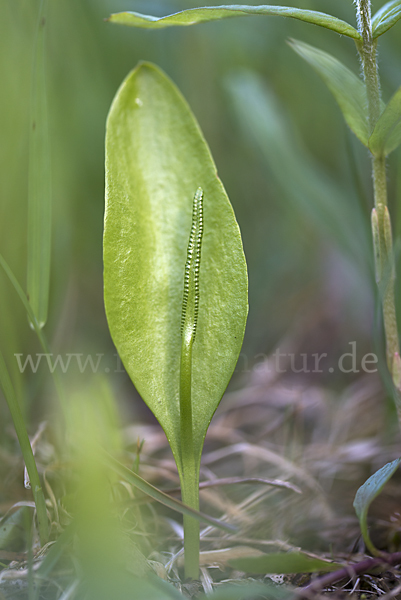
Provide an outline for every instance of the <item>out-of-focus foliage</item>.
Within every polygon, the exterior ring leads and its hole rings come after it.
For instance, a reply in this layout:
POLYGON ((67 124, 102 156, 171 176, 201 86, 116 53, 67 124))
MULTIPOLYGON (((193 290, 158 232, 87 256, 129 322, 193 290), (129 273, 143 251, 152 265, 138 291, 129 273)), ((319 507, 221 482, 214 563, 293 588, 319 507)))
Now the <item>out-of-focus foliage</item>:
POLYGON ((401 144, 401 88, 399 88, 389 101, 376 126, 369 141, 369 146, 372 152, 377 155, 388 155, 401 144))
MULTIPOLYGON (((319 187, 324 180, 336 181, 351 214, 361 213, 362 227, 368 227, 368 213, 372 204, 369 165, 365 149, 348 133, 334 99, 316 74, 284 43, 292 36, 332 54, 357 73, 359 68, 354 41, 313 25, 277 17, 252 17, 153 32, 115 26, 103 20, 111 13, 126 10, 162 15, 200 5, 194 0, 61 0, 49 3, 47 38, 47 83, 52 172, 53 226, 53 250, 49 321, 45 328, 54 352, 104 354, 99 369, 108 370, 117 390, 130 390, 128 380, 119 370, 104 316, 101 248, 104 201, 104 131, 108 109, 119 84, 140 59, 159 63, 183 92, 200 122, 236 212, 241 227, 250 276, 250 314, 243 352, 250 366, 258 353, 269 353, 298 323, 306 323, 313 314, 318 338, 333 334, 343 339, 369 339, 373 292, 369 234, 366 252, 356 252, 344 258, 340 241, 325 233, 333 225, 329 218, 324 229, 305 207, 305 193, 300 193, 289 164, 274 164, 246 130, 247 124, 233 108, 225 83, 239 68, 251 71, 267 85, 287 125, 303 143, 295 151, 311 158, 319 187)), ((0 99, 0 184, 0 250, 25 288, 26 280, 29 125, 33 51, 40 0, 0 0, 0 73, 2 84, 0 99)), ((34 376, 28 368, 22 378, 13 354, 41 352, 14 292, 2 272, 0 276, 0 343, 19 396, 25 398, 27 414, 39 414, 49 373, 34 376)), ((400 85, 400 27, 397 23, 379 42, 383 95, 387 101, 400 85)), ((400 150, 395 150, 389 162, 390 204, 401 199, 400 150)), ((333 3, 328 0, 294 0, 294 7, 333 13, 333 3)), ((354 9, 351 0, 335 3, 335 16, 355 25, 354 9)), ((341 223, 341 204, 332 207, 341 223)), ((330 189, 323 202, 332 201, 330 189)), ((374 0, 374 11, 383 3, 374 0)))

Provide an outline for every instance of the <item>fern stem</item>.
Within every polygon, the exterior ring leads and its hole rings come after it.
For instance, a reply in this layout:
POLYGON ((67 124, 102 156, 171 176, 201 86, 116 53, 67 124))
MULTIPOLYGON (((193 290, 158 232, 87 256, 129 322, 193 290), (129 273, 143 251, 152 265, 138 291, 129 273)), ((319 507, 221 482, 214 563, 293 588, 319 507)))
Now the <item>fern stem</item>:
MULTIPOLYGON (((192 402, 192 353, 195 340, 199 305, 199 275, 203 229, 203 192, 200 187, 195 194, 193 205, 192 224, 187 253, 184 280, 184 289, 182 309, 181 334, 182 338, 180 376, 180 429, 181 451, 181 476, 182 501, 193 509, 199 510, 199 462, 196 456, 193 437, 192 402)), ((194 518, 184 515, 184 534, 185 574, 186 578, 198 579, 199 574, 199 539, 200 533, 199 522, 194 518)))

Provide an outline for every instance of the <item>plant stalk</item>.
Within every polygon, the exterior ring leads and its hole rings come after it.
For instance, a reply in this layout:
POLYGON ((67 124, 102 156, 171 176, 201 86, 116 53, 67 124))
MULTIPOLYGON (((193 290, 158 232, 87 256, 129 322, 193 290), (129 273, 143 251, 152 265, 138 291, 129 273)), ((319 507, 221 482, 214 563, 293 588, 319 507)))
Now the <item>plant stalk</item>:
MULTIPOLYGON (((395 303, 395 275, 391 220, 387 205, 387 185, 385 155, 376 156, 371 154, 375 207, 372 213, 372 228, 375 256, 376 279, 379 289, 382 305, 385 337, 386 341, 386 355, 387 365, 397 391, 396 400, 398 415, 401 427, 401 365, 397 321, 395 303)), ((357 42, 357 47, 360 55, 367 95, 369 126, 372 134, 381 113, 381 97, 377 58, 377 41, 373 40, 372 36, 370 0, 357 0, 357 12, 359 31, 362 37, 362 42, 357 42)))
MULTIPOLYGON (((200 463, 196 450, 193 437, 192 398, 192 351, 195 340, 199 305, 199 280, 203 226, 203 190, 199 187, 194 196, 191 231, 188 245, 184 279, 184 289, 182 309, 181 334, 180 395, 180 431, 181 453, 180 477, 182 493, 182 501, 191 508, 199 511, 199 477, 200 463)), ((198 579, 199 569, 200 529, 198 520, 184 514, 184 536, 185 574, 186 578, 198 579)))
MULTIPOLYGON (((197 468, 194 452, 191 390, 192 376, 192 339, 187 344, 184 336, 182 345, 181 358, 180 389, 180 412, 181 446, 181 462, 182 472, 181 479, 182 501, 191 508, 199 511, 199 468, 197 468)), ((198 520, 184 514, 184 542, 185 564, 185 578, 198 579, 199 573, 200 526, 198 520)))

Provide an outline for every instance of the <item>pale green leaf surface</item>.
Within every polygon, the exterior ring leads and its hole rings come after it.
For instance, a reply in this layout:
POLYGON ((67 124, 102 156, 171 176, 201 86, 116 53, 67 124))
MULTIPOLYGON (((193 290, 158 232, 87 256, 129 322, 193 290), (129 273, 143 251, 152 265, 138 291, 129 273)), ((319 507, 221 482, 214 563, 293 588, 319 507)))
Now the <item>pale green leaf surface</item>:
POLYGON ((126 369, 136 387, 163 427, 180 470, 180 433, 179 378, 181 346, 181 321, 186 255, 191 225, 193 196, 199 186, 204 190, 204 230, 200 271, 200 304, 192 367, 192 398, 195 453, 198 462, 209 423, 233 373, 242 344, 247 314, 247 272, 239 229, 232 209, 201 131, 187 104, 173 83, 155 66, 142 64, 130 74, 121 87, 112 105, 108 119, 106 141, 106 201, 104 243, 104 277, 106 313, 112 337, 126 369))
POLYGON ((124 12, 111 15, 108 20, 113 23, 144 28, 161 28, 173 26, 185 26, 229 18, 243 16, 261 15, 289 17, 327 28, 343 35, 356 39, 360 39, 360 35, 357 30, 348 23, 335 17, 321 12, 301 9, 290 7, 263 5, 258 6, 236 5, 222 5, 190 9, 160 18, 135 12, 124 12))
POLYGON ((323 80, 335 98, 339 106, 348 125, 363 144, 367 146, 369 137, 369 127, 368 122, 366 89, 363 81, 339 61, 329 54, 302 42, 293 40, 289 43, 293 49, 312 66, 323 80))
POLYGON ((240 558, 229 561, 230 566, 244 572, 256 574, 277 573, 281 574, 298 573, 328 571, 334 571, 343 567, 342 565, 315 557, 302 552, 290 552, 288 553, 271 553, 260 556, 240 558))
POLYGON ((397 21, 401 19, 401 0, 392 0, 386 3, 372 18, 372 28, 373 38, 376 38, 382 35, 397 23, 397 21))
POLYGON ((47 0, 43 0, 41 4, 35 50, 33 70, 29 149, 28 232, 27 285, 28 298, 39 326, 43 327, 47 319, 50 278, 51 248, 51 178, 46 86, 45 67, 45 37, 47 0))
POLYGON ((378 552, 371 540, 368 532, 367 517, 369 507, 372 502, 381 492, 386 484, 398 468, 401 461, 401 457, 387 464, 371 476, 358 490, 355 497, 353 505, 360 523, 361 530, 366 546, 373 554, 377 554, 378 552))
POLYGON ((369 146, 373 154, 387 156, 400 145, 401 141, 401 86, 390 100, 377 123, 369 141, 369 146))

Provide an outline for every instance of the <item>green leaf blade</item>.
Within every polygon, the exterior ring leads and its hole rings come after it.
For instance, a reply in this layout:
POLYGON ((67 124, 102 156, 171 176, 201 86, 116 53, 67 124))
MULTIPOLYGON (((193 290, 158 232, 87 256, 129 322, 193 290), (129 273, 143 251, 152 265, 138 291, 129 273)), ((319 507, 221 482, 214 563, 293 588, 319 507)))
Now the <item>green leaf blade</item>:
POLYGON ((36 464, 28 434, 20 406, 2 353, 0 351, 0 385, 2 389, 11 414, 14 426, 25 464, 29 477, 37 513, 40 540, 42 545, 46 544, 49 538, 49 525, 44 494, 42 489, 36 464))
POLYGON ((192 403, 196 460, 199 461, 207 428, 234 370, 242 344, 248 308, 247 299, 247 272, 239 229, 231 206, 216 171, 211 155, 197 123, 184 99, 171 81, 153 65, 142 64, 127 77, 114 100, 108 119, 106 141, 106 202, 104 244, 104 276, 106 312, 112 337, 127 371, 142 397, 160 422, 167 436, 179 469, 181 451, 179 393, 181 345, 181 322, 186 254, 191 225, 193 196, 199 186, 204 190, 204 229, 200 270, 200 299, 196 338, 193 348, 192 377, 192 403))
POLYGON ((34 58, 30 125, 29 154, 28 224, 27 290, 29 300, 40 328, 44 326, 47 320, 50 279, 51 249, 51 178, 46 83, 45 60, 45 37, 47 6, 47 0, 43 0, 40 11, 34 58))
POLYGON ((329 54, 307 44, 294 40, 289 43, 293 49, 313 67, 325 83, 335 98, 343 114, 345 120, 350 128, 364 145, 368 147, 369 133, 366 89, 362 80, 335 58, 329 54))
POLYGON ((289 574, 334 571, 343 567, 342 565, 321 559, 319 557, 311 556, 303 552, 290 552, 288 553, 271 553, 261 556, 247 557, 230 560, 229 563, 233 568, 247 573, 258 574, 276 573, 281 574, 289 574))
POLYGON ((393 96, 380 117, 370 138, 369 143, 369 147, 373 154, 379 156, 383 155, 386 156, 396 149, 401 143, 401 86, 393 96))
POLYGON ((358 31, 348 23, 335 17, 321 12, 288 7, 263 5, 259 6, 235 5, 221 5, 184 10, 180 12, 160 18, 135 12, 125 12, 112 14, 108 20, 113 23, 144 28, 156 29, 174 26, 186 26, 223 19, 244 16, 261 15, 289 17, 326 28, 355 39, 361 39, 358 31))
POLYGON ((372 19, 372 29, 373 39, 377 38, 385 33, 398 22, 401 18, 401 0, 392 0, 386 3, 381 9, 379 9, 372 19))
POLYGON ((401 461, 401 457, 387 464, 371 476, 358 490, 355 497, 353 505, 360 523, 361 530, 366 546, 374 555, 378 555, 378 551, 373 544, 369 535, 367 523, 367 516, 369 507, 372 502, 381 492, 386 484, 398 468, 401 461))

